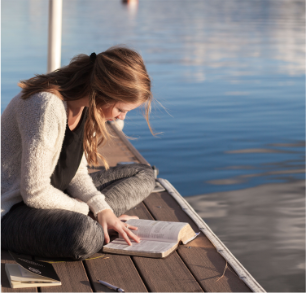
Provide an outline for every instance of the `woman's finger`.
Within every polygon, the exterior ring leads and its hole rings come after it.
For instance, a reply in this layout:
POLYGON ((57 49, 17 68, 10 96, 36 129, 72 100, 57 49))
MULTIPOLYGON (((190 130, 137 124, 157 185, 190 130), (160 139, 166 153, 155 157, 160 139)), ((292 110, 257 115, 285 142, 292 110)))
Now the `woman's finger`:
POLYGON ((139 219, 139 217, 137 216, 133 216, 125 215, 125 214, 118 217, 121 221, 126 221, 130 219, 139 219))
POLYGON ((127 228, 133 230, 138 230, 138 227, 129 225, 128 224, 124 226, 127 228))
POLYGON ((105 242, 107 245, 110 241, 110 238, 108 232, 107 226, 105 225, 104 224, 102 228, 103 228, 105 242))
POLYGON ((127 228, 126 234, 127 232, 128 236, 138 243, 140 243, 140 239, 139 236, 135 235, 133 232, 128 229, 127 228))
POLYGON ((121 235, 128 244, 128 245, 132 246, 132 244, 128 236, 127 235, 127 234, 123 229, 121 233, 120 232, 121 235))

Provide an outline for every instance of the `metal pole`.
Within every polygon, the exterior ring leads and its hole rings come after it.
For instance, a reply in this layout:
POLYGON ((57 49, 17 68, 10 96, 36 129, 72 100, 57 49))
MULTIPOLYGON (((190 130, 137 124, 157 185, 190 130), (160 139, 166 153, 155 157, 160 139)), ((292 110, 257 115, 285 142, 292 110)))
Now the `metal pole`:
POLYGON ((57 69, 61 66, 61 46, 62 24, 62 0, 49 0, 49 21, 48 44, 48 62, 47 73, 51 72, 57 69))

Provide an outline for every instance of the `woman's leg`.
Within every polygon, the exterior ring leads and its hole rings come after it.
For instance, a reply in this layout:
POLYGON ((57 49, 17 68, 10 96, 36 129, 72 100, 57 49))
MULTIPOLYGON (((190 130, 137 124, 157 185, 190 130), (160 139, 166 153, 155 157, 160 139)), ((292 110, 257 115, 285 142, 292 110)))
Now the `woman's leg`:
POLYGON ((82 214, 70 211, 57 209, 50 210, 42 209, 36 209, 26 206, 23 202, 14 206, 3 218, 1 222, 1 240, 2 248, 18 253, 41 257, 54 258, 67 258, 75 260, 79 260, 87 258, 101 249, 104 241, 104 236, 102 227, 95 221, 89 217, 82 214))
POLYGON ((121 165, 90 174, 93 179, 95 185, 105 196, 106 201, 112 208, 117 217, 121 215, 144 200, 152 191, 155 185, 155 180, 152 168, 144 164, 131 164, 127 165, 121 165))
MULTIPOLYGON (((35 209, 27 206, 22 202, 13 207, 2 219, 1 224, 1 240, 2 248, 18 253, 41 257, 58 258, 67 258, 75 260, 79 260, 87 258, 101 249, 104 241, 104 234, 101 225, 89 217, 82 214, 70 211, 57 209, 50 210, 42 209, 35 209)), ((115 214, 119 216, 139 203, 150 194, 154 187, 155 181, 152 169, 145 165, 136 164, 134 165, 125 165, 94 173, 92 176, 97 187, 105 196, 107 201, 114 210, 115 214)))

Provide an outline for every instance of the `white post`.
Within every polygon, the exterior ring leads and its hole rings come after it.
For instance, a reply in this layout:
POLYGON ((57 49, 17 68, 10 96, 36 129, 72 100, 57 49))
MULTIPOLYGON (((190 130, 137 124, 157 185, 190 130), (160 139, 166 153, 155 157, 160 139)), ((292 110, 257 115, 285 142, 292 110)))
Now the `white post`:
POLYGON ((48 64, 47 73, 51 72, 57 69, 61 66, 61 45, 62 23, 62 0, 49 0, 49 19, 48 52, 48 64))

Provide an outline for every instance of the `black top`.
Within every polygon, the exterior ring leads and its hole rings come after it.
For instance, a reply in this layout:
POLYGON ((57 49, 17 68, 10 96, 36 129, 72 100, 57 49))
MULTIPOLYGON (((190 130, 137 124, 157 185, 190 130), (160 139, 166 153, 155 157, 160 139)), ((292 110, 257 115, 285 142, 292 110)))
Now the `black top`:
POLYGON ((79 167, 83 154, 83 146, 84 128, 87 116, 88 107, 85 107, 82 113, 82 116, 76 128, 72 132, 70 129, 67 122, 64 139, 60 155, 57 164, 53 173, 51 177, 51 184, 56 188, 63 191, 67 188, 72 179, 75 175, 79 167))

